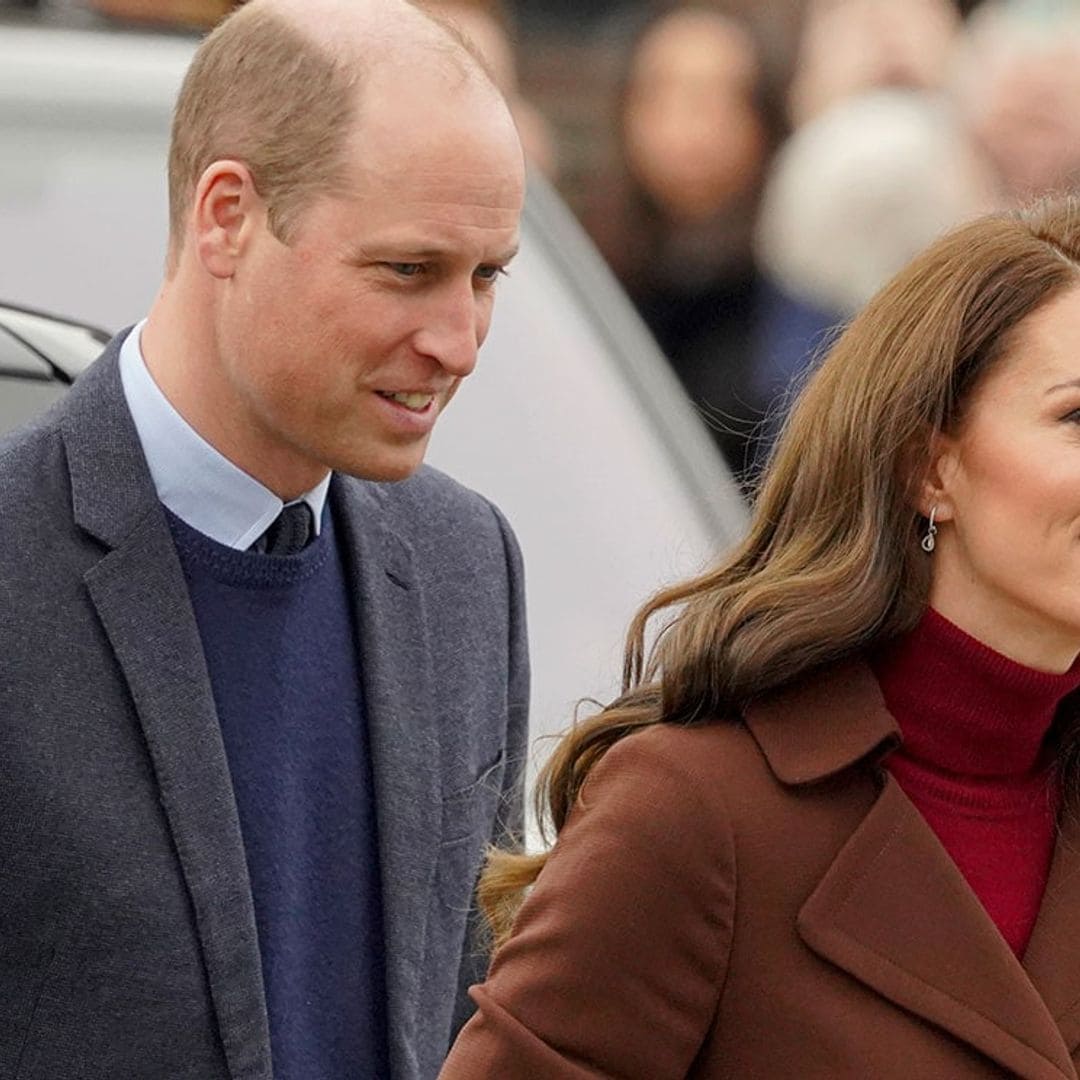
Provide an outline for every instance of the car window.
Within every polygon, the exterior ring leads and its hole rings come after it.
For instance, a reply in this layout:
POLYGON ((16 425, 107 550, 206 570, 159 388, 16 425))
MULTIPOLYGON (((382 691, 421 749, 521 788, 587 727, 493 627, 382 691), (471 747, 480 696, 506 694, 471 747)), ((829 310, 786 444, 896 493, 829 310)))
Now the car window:
POLYGON ((0 305, 0 322, 6 329, 8 338, 19 340, 40 355, 32 358, 36 370, 42 370, 47 377, 59 376, 62 381, 70 381, 87 366, 88 358, 94 358, 108 339, 108 334, 92 328, 36 313, 0 305))
POLYGON ((0 373, 0 438, 13 429, 23 424, 27 419, 43 411, 49 406, 58 401, 64 392, 63 384, 52 382, 29 382, 25 380, 9 378, 0 373))
POLYGON ((37 355, 3 325, 8 320, 4 318, 0 325, 0 376, 10 379, 49 381, 53 378, 52 370, 47 362, 37 355))
POLYGON ((63 384, 55 380, 50 366, 3 327, 2 311, 0 313, 0 436, 49 406, 63 394, 63 384))

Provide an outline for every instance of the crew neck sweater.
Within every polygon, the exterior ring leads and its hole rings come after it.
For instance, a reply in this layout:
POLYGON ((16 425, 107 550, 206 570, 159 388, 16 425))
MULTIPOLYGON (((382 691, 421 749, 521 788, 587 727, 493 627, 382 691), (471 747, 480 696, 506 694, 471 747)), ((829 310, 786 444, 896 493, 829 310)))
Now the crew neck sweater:
POLYGON ((1062 699, 1080 685, 1080 664, 1063 674, 1040 672, 1017 663, 979 642, 930 608, 913 631, 880 650, 871 660, 887 706, 901 730, 902 745, 886 759, 885 766, 930 826, 1015 954, 1022 957, 1032 931, 1046 886, 1055 841, 1059 794, 1057 780, 1043 746, 1062 699))
POLYGON ((262 966, 275 1080, 372 1080, 388 1075, 383 932, 375 805, 355 629, 346 574, 329 511, 320 534, 298 555, 278 556, 232 549, 198 532, 166 510, 190 594, 206 660, 232 782, 248 868, 262 966))

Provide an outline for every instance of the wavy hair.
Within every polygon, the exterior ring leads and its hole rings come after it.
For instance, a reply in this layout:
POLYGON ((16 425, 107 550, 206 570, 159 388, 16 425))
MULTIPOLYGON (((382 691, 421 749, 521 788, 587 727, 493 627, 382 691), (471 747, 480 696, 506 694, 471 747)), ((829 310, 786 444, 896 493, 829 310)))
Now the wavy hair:
MULTIPOLYGON (((749 702, 843 656, 858 653, 914 627, 926 605, 930 566, 917 541, 924 524, 913 497, 929 466, 931 434, 955 427, 976 383, 1008 350, 1011 333, 1030 313, 1080 281, 1080 198, 1048 199, 1016 213, 986 216, 944 235, 889 282, 850 324, 797 395, 762 478, 747 536, 715 569, 654 595, 634 617, 627 636, 621 697, 565 734, 539 776, 536 798, 541 821, 560 832, 592 767, 614 743, 636 730, 658 723, 686 724, 733 721, 749 702), (651 650, 646 650, 646 631, 656 616, 667 616, 651 650)), ((491 851, 477 893, 498 945, 507 935, 525 891, 543 867, 548 855, 491 851)), ((1062 746, 1074 779, 1080 753, 1062 746)))

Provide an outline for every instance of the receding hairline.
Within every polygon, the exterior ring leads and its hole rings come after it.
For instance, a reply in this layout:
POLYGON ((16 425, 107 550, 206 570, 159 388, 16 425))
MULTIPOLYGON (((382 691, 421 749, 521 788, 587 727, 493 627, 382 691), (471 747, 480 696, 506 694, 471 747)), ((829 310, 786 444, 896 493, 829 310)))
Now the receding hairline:
POLYGON ((412 0, 254 0, 250 0, 231 17, 237 19, 259 15, 277 20, 335 62, 367 73, 377 68, 414 61, 417 49, 430 50, 457 67, 457 73, 464 77, 475 77, 497 89, 487 63, 471 41, 448 19, 412 0))
POLYGON ((449 94, 478 91, 507 106, 479 51, 454 27, 410 0, 284 0, 253 0, 232 12, 200 46, 177 100, 169 152, 169 248, 166 270, 171 273, 183 248, 186 221, 200 176, 215 161, 235 158, 251 168, 274 216, 273 230, 284 240, 294 216, 311 195, 334 188, 344 146, 362 119, 366 87, 397 72, 412 85, 421 77, 441 82, 449 94), (306 71, 301 96, 307 96, 310 121, 295 123, 287 116, 291 61, 306 71), (249 70, 256 76, 228 92, 238 64, 259 64, 249 70))

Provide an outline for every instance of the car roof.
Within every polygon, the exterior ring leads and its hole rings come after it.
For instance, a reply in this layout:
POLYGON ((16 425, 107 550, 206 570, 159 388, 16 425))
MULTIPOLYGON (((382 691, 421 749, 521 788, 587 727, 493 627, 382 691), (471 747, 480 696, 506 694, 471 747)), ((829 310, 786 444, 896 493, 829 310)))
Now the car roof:
POLYGON ((98 327, 37 309, 0 301, 0 331, 5 345, 0 371, 15 378, 18 371, 25 377, 45 377, 67 385, 86 369, 110 338, 109 333, 98 327))

